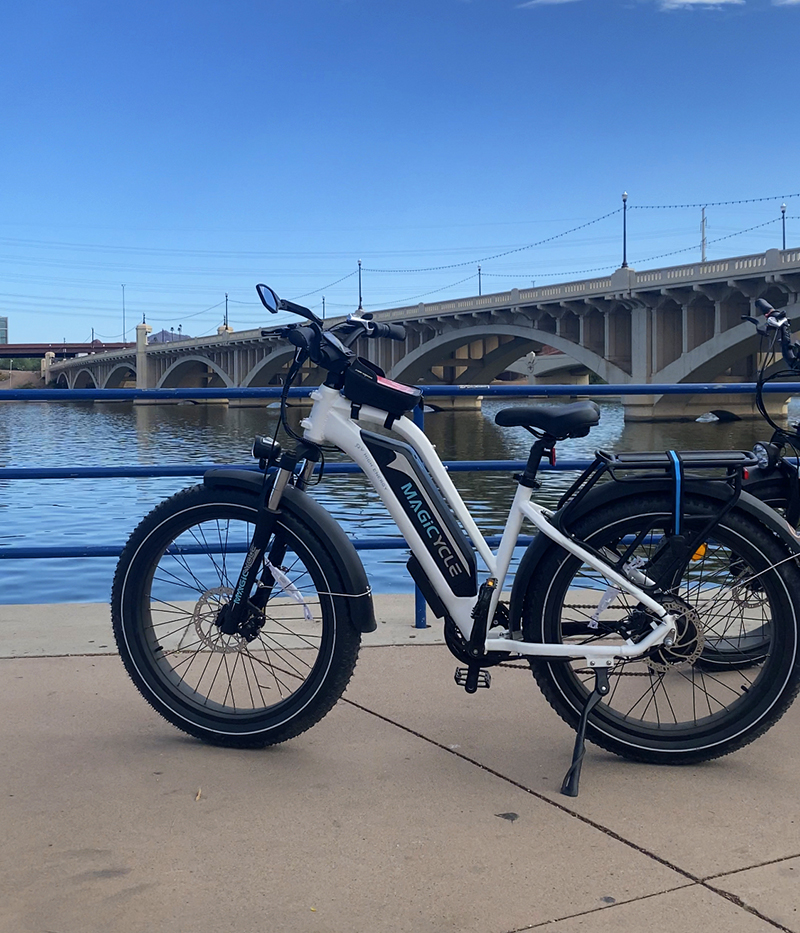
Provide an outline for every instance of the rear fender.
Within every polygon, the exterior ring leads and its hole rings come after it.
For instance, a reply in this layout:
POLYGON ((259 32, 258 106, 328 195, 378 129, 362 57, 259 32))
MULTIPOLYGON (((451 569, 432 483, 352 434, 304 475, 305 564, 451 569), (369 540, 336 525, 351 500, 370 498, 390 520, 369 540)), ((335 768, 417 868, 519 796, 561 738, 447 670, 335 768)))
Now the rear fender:
MULTIPOLYGON (((377 627, 371 591, 363 565, 352 543, 340 526, 322 506, 305 493, 292 486, 286 486, 279 507, 296 515, 313 528, 321 546, 326 550, 333 561, 342 580, 342 593, 330 595, 338 611, 349 617, 357 630, 363 633, 375 631, 377 627)), ((260 472, 237 469, 217 469, 204 474, 203 483, 211 489, 226 488, 243 489, 257 496, 261 493, 265 479, 260 472)), ((266 483, 271 484, 272 478, 268 476, 266 483)))
MULTIPOLYGON (((663 482, 657 480, 617 482, 613 481, 596 485, 588 492, 571 518, 582 517, 590 512, 621 499, 658 493, 672 495, 674 488, 672 479, 665 477, 663 482)), ((512 588, 509 610, 511 631, 520 630, 523 603, 528 582, 536 574, 538 565, 548 550, 556 546, 540 531, 526 550, 520 562, 512 588)), ((792 554, 800 556, 800 535, 784 518, 763 502, 746 491, 742 491, 736 507, 767 527, 783 545, 788 555, 792 554)), ((722 503, 730 496, 730 488, 724 482, 694 482, 690 481, 685 482, 685 494, 722 503)), ((556 515, 563 515, 565 509, 561 509, 556 515)))
POLYGON ((743 488, 758 498, 772 502, 773 506, 783 508, 786 519, 791 525, 796 527, 800 521, 800 484, 798 477, 797 469, 781 458, 773 469, 752 469, 748 479, 743 483, 743 488))

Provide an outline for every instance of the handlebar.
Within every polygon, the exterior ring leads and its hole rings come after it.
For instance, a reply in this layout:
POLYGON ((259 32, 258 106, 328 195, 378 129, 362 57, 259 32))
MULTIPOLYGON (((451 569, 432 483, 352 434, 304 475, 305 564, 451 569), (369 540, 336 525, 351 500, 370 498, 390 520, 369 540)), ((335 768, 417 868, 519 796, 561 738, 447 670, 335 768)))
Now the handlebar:
POLYGON ((372 321, 370 314, 360 315, 356 313, 330 330, 323 330, 323 323, 311 310, 285 299, 280 299, 272 289, 265 285, 258 285, 257 290, 260 299, 269 312, 288 311, 305 319, 309 323, 301 325, 294 324, 286 327, 261 331, 263 336, 278 333, 297 348, 296 365, 301 359, 307 359, 331 372, 342 374, 351 363, 354 354, 350 348, 360 337, 385 338, 400 341, 405 340, 405 327, 401 324, 392 324, 372 321))
POLYGON ((761 298, 755 301, 755 308, 768 318, 772 315, 778 313, 776 309, 768 302, 765 299, 761 298))
POLYGON ((751 316, 743 316, 743 320, 747 320, 755 324, 757 332, 765 337, 771 328, 778 332, 781 345, 781 352, 785 362, 794 370, 800 370, 800 344, 792 342, 791 335, 791 329, 788 319, 783 311, 775 308, 764 299, 756 299, 755 306, 765 317, 765 323, 761 323, 758 319, 751 316))
POLYGON ((370 322, 372 325, 372 332, 367 334, 368 337, 375 338, 385 338, 397 341, 405 341, 405 327, 401 324, 386 324, 379 322, 370 322))
POLYGON ((398 324, 385 324, 363 319, 354 319, 343 323, 332 330, 323 330, 315 321, 302 325, 290 325, 286 327, 262 332, 262 334, 276 333, 283 337, 313 363, 333 372, 343 372, 355 356, 350 348, 359 337, 376 338, 385 338, 401 341, 405 339, 405 328, 398 324))

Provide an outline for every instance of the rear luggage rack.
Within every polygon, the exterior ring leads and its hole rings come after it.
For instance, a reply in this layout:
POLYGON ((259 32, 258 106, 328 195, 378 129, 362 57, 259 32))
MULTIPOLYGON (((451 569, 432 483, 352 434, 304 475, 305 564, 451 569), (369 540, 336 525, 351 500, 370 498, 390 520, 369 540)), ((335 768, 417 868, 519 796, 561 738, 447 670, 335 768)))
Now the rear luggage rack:
POLYGON ((657 475, 674 475, 676 457, 684 471, 711 469, 724 469, 728 472, 757 467, 757 458, 752 451, 724 450, 659 451, 614 453, 598 450, 596 454, 598 460, 603 463, 615 479, 625 479, 616 475, 617 471, 657 471, 657 475))
POLYGON ((747 469, 756 467, 758 462, 754 452, 741 450, 679 451, 675 450, 613 453, 597 449, 594 461, 575 481, 561 497, 557 507, 559 511, 566 507, 557 520, 557 527, 562 527, 567 516, 599 480, 607 475, 617 482, 663 481, 666 476, 673 480, 675 491, 675 526, 680 527, 686 481, 695 477, 697 470, 717 470, 717 476, 703 475, 704 480, 716 480, 729 484, 733 492, 727 509, 738 499, 747 469))

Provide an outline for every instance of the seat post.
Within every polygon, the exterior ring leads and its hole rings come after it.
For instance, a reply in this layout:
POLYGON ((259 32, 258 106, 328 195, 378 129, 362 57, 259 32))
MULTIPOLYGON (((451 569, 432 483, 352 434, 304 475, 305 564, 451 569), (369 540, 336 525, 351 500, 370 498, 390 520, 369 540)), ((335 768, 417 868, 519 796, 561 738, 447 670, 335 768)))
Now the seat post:
POLYGON ((549 456, 558 439, 554 436, 546 433, 536 439, 531 448, 526 466, 523 472, 516 477, 521 485, 534 489, 539 488, 540 484, 537 480, 536 477, 541 460, 546 453, 549 456))

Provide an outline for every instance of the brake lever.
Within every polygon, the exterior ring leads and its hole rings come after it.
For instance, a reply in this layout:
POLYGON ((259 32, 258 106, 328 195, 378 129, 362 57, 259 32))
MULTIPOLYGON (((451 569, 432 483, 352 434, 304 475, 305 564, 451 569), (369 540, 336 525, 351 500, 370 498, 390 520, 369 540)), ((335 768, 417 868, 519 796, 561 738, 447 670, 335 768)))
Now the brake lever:
POLYGON ((760 336, 768 336, 767 324, 754 317, 747 315, 743 315, 741 319, 744 321, 749 321, 755 325, 756 331, 760 336))

